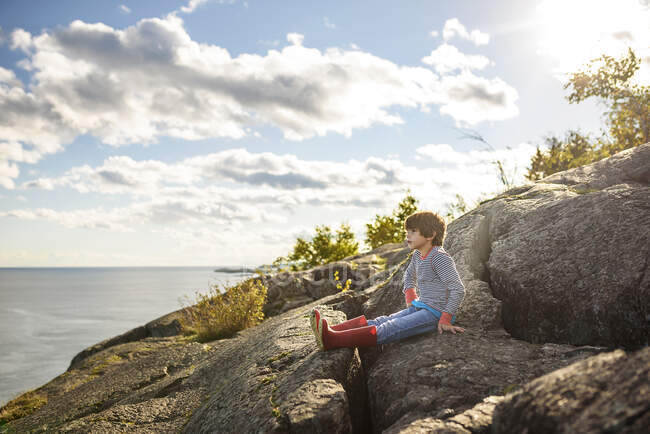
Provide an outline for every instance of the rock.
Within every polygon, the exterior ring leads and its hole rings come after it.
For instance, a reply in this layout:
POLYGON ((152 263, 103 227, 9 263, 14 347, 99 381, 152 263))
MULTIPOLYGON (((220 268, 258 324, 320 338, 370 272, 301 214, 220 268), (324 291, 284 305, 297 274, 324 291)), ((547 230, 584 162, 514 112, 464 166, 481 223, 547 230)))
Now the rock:
MULTIPOLYGON (((237 338, 223 347, 210 363, 215 374, 211 384, 212 393, 200 408, 195 411, 185 427, 184 432, 214 432, 223 430, 226 425, 229 432, 303 432, 307 430, 315 432, 349 432, 358 430, 367 423, 364 419, 365 390, 361 363, 357 351, 348 348, 327 352, 318 351, 310 328, 308 314, 314 303, 271 318, 254 328, 240 332, 237 338)), ((343 313, 329 309, 323 302, 336 303, 340 294, 321 300, 321 311, 333 324, 346 319, 343 313)))
POLYGON ((647 433, 650 426, 650 347, 631 353, 626 353, 621 350, 598 355, 579 362, 536 379, 527 384, 517 391, 506 396, 504 400, 496 406, 493 417, 492 432, 496 434, 501 433, 526 432, 530 434, 578 432, 583 433, 647 433))
POLYGON ((450 417, 445 417, 444 420, 421 413, 417 414, 410 413, 404 416, 390 428, 384 431, 385 434, 434 432, 439 433, 460 433, 465 434, 474 433, 489 434, 492 423, 492 417, 495 406, 505 398, 498 396, 489 396, 472 408, 460 414, 453 416, 453 410, 443 411, 437 416, 443 416, 450 412, 450 417))
POLYGON ((370 408, 375 432, 393 428, 404 415, 415 412, 430 418, 442 409, 450 409, 456 414, 469 410, 489 395, 503 395, 537 377, 584 357, 586 354, 574 354, 572 359, 559 354, 549 354, 540 350, 540 346, 512 338, 502 331, 477 331, 470 329, 463 334, 425 334, 384 346, 373 362, 367 360, 367 351, 360 352, 366 369, 370 408))
POLYGON ((101 342, 83 350, 73 358, 68 368, 69 371, 78 365, 82 361, 88 357, 103 350, 119 344, 138 341, 150 337, 166 337, 179 335, 182 331, 182 327, 180 321, 182 315, 183 309, 169 313, 149 322, 143 326, 140 326, 115 337, 107 339, 101 342))
POLYGON ((349 278, 351 282, 349 289, 353 291, 362 291, 386 279, 387 271, 382 268, 388 266, 399 259, 401 261, 408 253, 410 249, 404 247, 404 243, 386 244, 373 250, 308 270, 293 272, 282 272, 263 275, 259 277, 267 287, 267 301, 263 309, 266 316, 273 316, 333 294, 340 293, 349 278))
POLYGON ((505 193, 471 212, 487 218, 490 250, 487 264, 490 288, 495 296, 503 302, 503 320, 505 327, 513 336, 533 342, 550 342, 630 348, 640 348, 650 342, 650 275, 647 271, 650 253, 650 187, 648 179, 650 143, 618 153, 614 156, 591 165, 555 174, 538 182, 532 186, 505 193))
MULTIPOLYGON (((239 332, 234 338, 215 341, 205 344, 189 343, 178 337, 152 338, 112 345, 86 357, 69 370, 35 391, 47 398, 47 403, 26 417, 10 422, 9 428, 18 432, 47 429, 58 432, 221 432, 225 429, 229 432, 345 432, 360 431, 368 425, 364 373, 357 350, 347 348, 326 352, 318 350, 309 323, 309 310, 317 304, 313 303, 266 320, 258 326, 239 332)), ((347 294, 338 294, 320 300, 322 313, 333 323, 346 320, 344 313, 329 308, 352 297, 347 294)))
MULTIPOLYGON (((605 212, 605 221, 599 222, 598 212, 589 215, 572 201, 580 201, 580 195, 556 183, 540 183, 511 190, 449 224, 443 248, 453 257, 466 290, 466 296, 458 312, 457 324, 466 328, 467 333, 454 335, 430 333, 387 345, 377 350, 365 349, 360 352, 366 370, 371 412, 376 433, 385 430, 419 429, 432 420, 431 429, 457 429, 443 423, 436 413, 445 408, 457 413, 469 410, 487 396, 504 394, 539 376, 594 354, 615 343, 637 345, 647 339, 648 328, 645 315, 649 299, 645 274, 637 273, 647 267, 647 236, 639 237, 639 228, 648 228, 648 186, 639 184, 612 187, 618 192, 604 196, 598 210, 621 209, 631 214, 628 218, 634 223, 615 226, 605 212), (558 228, 578 227, 586 221, 598 229, 598 235, 558 247, 558 228), (579 291, 572 274, 594 263, 611 273, 611 277, 584 275, 583 279, 591 285, 588 291, 579 291), (606 249, 605 239, 625 240, 633 252, 624 253, 624 244, 608 250, 618 252, 622 260, 611 265, 597 255, 606 249), (612 307, 610 315, 622 319, 619 325, 590 316, 605 300, 612 307), (559 326, 550 333, 540 333, 549 317, 559 326), (562 297, 548 297, 548 291, 560 292, 562 297), (590 243, 594 245, 591 249, 579 250, 590 243), (411 416, 407 426, 401 418, 411 416), (549 281, 558 288, 549 291, 549 281), (552 269, 561 269, 563 273, 552 273, 552 269), (510 335, 528 340, 512 339, 510 335), (558 220, 554 215, 566 216, 558 220)), ((406 261, 395 267, 389 281, 367 290, 369 297, 362 310, 369 319, 405 308, 402 290, 406 261)), ((625 168, 634 174, 646 172, 633 168, 645 161, 650 144, 627 152, 638 156, 618 156, 627 162, 625 168)), ((581 168, 601 185, 606 185, 606 178, 587 168, 581 168)), ((610 170, 607 162, 599 162, 599 170, 610 170)), ((596 198, 602 192, 589 192, 596 198)))
POLYGON ((59 432, 111 432, 132 430, 142 432, 171 432, 180 430, 192 410, 199 406, 210 390, 210 380, 214 375, 208 368, 207 361, 216 354, 221 341, 215 346, 183 342, 174 337, 160 338, 149 337, 139 341, 117 344, 90 355, 70 369, 34 391, 41 396, 46 397, 47 403, 29 415, 9 423, 10 432, 54 431, 59 432))

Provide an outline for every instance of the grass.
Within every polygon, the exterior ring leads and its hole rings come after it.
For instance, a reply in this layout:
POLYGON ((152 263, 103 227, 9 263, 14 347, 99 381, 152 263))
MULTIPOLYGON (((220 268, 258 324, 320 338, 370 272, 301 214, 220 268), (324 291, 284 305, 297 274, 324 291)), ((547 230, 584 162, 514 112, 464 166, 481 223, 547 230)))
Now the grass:
POLYGON ((0 427, 1 427, 11 421, 25 417, 37 410, 48 402, 47 396, 44 394, 33 390, 25 393, 16 398, 5 405, 0 413, 0 427))
POLYGON ((184 307, 184 315, 180 321, 186 335, 186 341, 210 342, 217 339, 230 337, 240 330, 256 325, 264 319, 263 307, 266 300, 267 288, 259 279, 252 278, 226 288, 221 292, 216 284, 206 294, 197 292, 195 303, 184 307))

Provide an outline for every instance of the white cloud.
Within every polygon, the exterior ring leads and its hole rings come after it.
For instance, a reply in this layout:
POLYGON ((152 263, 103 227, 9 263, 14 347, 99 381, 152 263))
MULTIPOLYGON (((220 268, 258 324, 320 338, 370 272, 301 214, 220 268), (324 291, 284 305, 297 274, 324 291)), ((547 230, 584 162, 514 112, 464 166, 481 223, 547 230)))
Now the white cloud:
POLYGON ((461 126, 463 122, 473 125, 485 120, 497 121, 512 118, 519 114, 519 110, 516 104, 518 97, 517 91, 499 78, 487 79, 478 77, 467 71, 463 71, 459 76, 443 76, 442 87, 449 99, 440 109, 441 113, 448 114, 454 118, 457 126, 461 126))
POLYGON ((22 83, 15 75, 14 71, 0 67, 0 86, 5 85, 9 87, 23 87, 22 83))
POLYGON ((129 14, 131 13, 131 9, 125 5, 124 4, 120 4, 122 5, 119 5, 119 9, 122 13, 129 14))
POLYGON ((463 39, 471 41, 477 46, 489 44, 489 34, 482 32, 476 28, 470 32, 468 32, 463 24, 456 18, 446 20, 443 30, 443 39, 447 41, 455 36, 458 36, 463 39))
POLYGON ((323 22, 324 20, 324 26, 327 28, 332 29, 336 29, 336 25, 331 22, 327 16, 325 16, 323 22))
POLYGON ((296 33, 290 33, 288 34, 287 35, 287 41, 294 45, 299 46, 303 45, 302 44, 304 39, 304 35, 296 33))
MULTIPOLYGON (((184 189, 182 194, 189 194, 187 189, 222 182, 236 183, 240 185, 265 188, 263 195, 271 202, 297 203, 304 202, 304 198, 315 195, 327 197, 328 191, 333 189, 335 195, 339 191, 335 189, 373 187, 379 185, 386 185, 395 188, 406 180, 401 163, 393 159, 384 160, 372 157, 363 162, 354 159, 342 164, 338 162, 301 160, 291 154, 281 155, 268 152, 253 153, 241 148, 227 150, 211 154, 188 158, 174 164, 151 160, 136 161, 126 156, 109 157, 101 166, 91 167, 86 165, 72 168, 59 178, 40 178, 23 183, 22 188, 54 189, 61 187, 69 187, 83 193, 96 192, 107 194, 130 194, 140 196, 160 196, 162 189, 167 188, 172 192, 179 188, 184 189)), ((250 196, 251 192, 239 188, 238 192, 250 196)), ((264 199, 255 194, 257 202, 264 199)), ((227 193, 235 200, 242 199, 227 193)), ((225 192, 219 191, 221 197, 225 192)))
POLYGON ((427 68, 402 66, 357 49, 347 51, 334 47, 323 51, 303 46, 304 36, 296 33, 286 35, 290 44, 279 50, 269 50, 266 56, 243 54, 233 59, 223 47, 194 42, 185 30, 182 20, 173 13, 164 18, 145 19, 121 31, 101 23, 90 24, 79 21, 33 36, 20 28, 12 33, 12 47, 28 54, 21 64, 33 74, 28 91, 8 69, 0 71, 0 143, 20 143, 24 153, 33 153, 33 158, 18 160, 5 153, 0 155, 2 185, 9 189, 17 175, 15 162, 32 162, 44 155, 59 151, 79 135, 89 134, 110 145, 154 143, 162 136, 191 140, 221 137, 237 139, 258 134, 253 128, 263 124, 277 126, 288 140, 302 140, 332 132, 350 136, 354 129, 368 128, 375 124, 392 125, 403 123, 403 118, 390 109, 402 106, 428 111, 431 104, 442 104, 441 113, 450 114, 459 122, 477 123, 486 120, 502 119, 517 111, 511 105, 514 90, 498 79, 476 83, 480 79, 461 75, 451 85, 446 76, 442 81, 427 68), (453 108, 451 101, 460 96, 461 111, 453 108))
POLYGON ((188 14, 194 12, 198 6, 208 2, 210 0, 190 0, 187 6, 183 6, 179 9, 183 12, 188 14))
POLYGON ((430 32, 430 36, 434 37, 438 37, 439 36, 439 32, 435 30, 434 30, 430 32))
MULTIPOLYGON (((530 159, 535 148, 529 145, 521 145, 514 151, 501 150, 493 152, 475 151, 464 153, 455 151, 450 145, 423 145, 416 152, 443 167, 423 169, 405 165, 394 156, 386 159, 371 157, 364 161, 337 162, 301 160, 293 155, 279 155, 271 153, 252 153, 243 149, 235 149, 189 158, 173 164, 149 160, 137 161, 125 156, 108 158, 100 167, 81 166, 71 169, 59 178, 40 178, 26 183, 21 187, 52 189, 68 187, 83 193, 120 194, 136 198, 133 205, 116 213, 108 220, 113 228, 139 223, 218 222, 227 220, 282 221, 287 211, 312 206, 333 208, 381 209, 396 203, 405 188, 421 189, 424 198, 433 198, 440 194, 436 186, 464 184, 488 186, 487 176, 495 178, 488 164, 496 158, 507 161, 516 156, 518 162, 530 159), (472 178, 471 173, 480 178, 472 178)), ((54 212, 34 215, 55 220, 67 225, 82 221, 70 218, 70 214, 54 212)), ((8 215, 25 218, 32 216, 20 210, 8 215)), ((78 211, 89 218, 85 211, 78 211)))
POLYGON ((458 69, 463 70, 467 70, 476 69, 481 70, 491 63, 487 57, 480 55, 467 55, 461 52, 454 46, 445 43, 440 45, 427 56, 421 59, 423 63, 433 66, 439 74, 447 74, 458 69))
MULTIPOLYGON (((536 146, 528 143, 520 143, 516 146, 498 149, 490 149, 462 151, 458 151, 448 144, 428 144, 416 149, 416 153, 423 159, 433 165, 433 171, 444 195, 446 204, 455 202, 455 194, 457 193, 464 197, 468 204, 482 197, 490 197, 502 191, 504 187, 497 178, 498 170, 495 164, 497 160, 501 162, 506 176, 515 185, 521 185, 529 182, 524 177, 532 157, 536 151, 536 146), (476 186, 481 185, 480 191, 476 186)), ((417 188, 412 189, 416 195, 421 191, 417 188)))
POLYGON ((11 34, 11 41, 10 48, 13 50, 19 49, 25 53, 29 54, 33 46, 31 34, 23 29, 19 28, 14 30, 11 34))

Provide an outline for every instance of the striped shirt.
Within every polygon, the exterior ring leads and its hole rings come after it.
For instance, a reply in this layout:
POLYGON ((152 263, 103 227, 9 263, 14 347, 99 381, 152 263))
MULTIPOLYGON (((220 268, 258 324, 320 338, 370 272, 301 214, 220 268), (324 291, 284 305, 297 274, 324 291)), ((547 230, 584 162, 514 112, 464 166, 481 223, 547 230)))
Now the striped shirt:
POLYGON ((458 309, 465 295, 465 288, 456 269, 453 258, 440 246, 435 246, 422 258, 420 251, 415 248, 404 276, 403 292, 411 288, 416 288, 419 293, 419 300, 440 311, 454 315, 458 309))

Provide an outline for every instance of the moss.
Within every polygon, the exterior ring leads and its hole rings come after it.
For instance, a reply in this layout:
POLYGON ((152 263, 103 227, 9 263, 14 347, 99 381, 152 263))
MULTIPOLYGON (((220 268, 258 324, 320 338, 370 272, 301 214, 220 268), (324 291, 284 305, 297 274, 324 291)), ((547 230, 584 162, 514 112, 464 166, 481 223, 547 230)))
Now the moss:
POLYGON ((98 376, 102 375, 106 372, 106 368, 110 365, 114 364, 119 363, 123 360, 119 355, 115 354, 105 358, 103 362, 93 367, 91 371, 91 376, 98 376))
POLYGON ((519 386, 518 384, 514 383, 512 384, 510 384, 503 389, 502 395, 507 395, 507 394, 512 392, 518 388, 519 386))
POLYGON ((272 376, 265 377, 259 380, 261 384, 263 384, 265 385, 270 383, 274 381, 277 377, 276 375, 272 375, 272 376))
POLYGON ((272 414, 275 418, 278 423, 282 423, 283 418, 281 412, 279 408, 279 404, 275 401, 275 394, 278 388, 276 384, 273 389, 269 398, 269 401, 271 405, 271 412, 272 414))
POLYGON ((268 363, 270 364, 275 361, 279 360, 289 355, 290 353, 289 351, 285 351, 285 352, 280 353, 268 359, 268 363))
POLYGON ((566 189, 576 194, 588 194, 598 192, 602 190, 590 188, 576 188, 569 186, 566 189))
POLYGON ((13 420, 19 419, 30 415, 48 402, 47 395, 33 390, 25 393, 16 398, 5 405, 0 413, 0 426, 2 426, 13 420))

